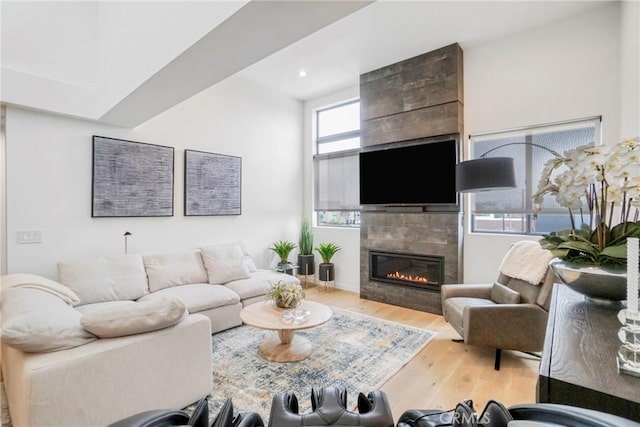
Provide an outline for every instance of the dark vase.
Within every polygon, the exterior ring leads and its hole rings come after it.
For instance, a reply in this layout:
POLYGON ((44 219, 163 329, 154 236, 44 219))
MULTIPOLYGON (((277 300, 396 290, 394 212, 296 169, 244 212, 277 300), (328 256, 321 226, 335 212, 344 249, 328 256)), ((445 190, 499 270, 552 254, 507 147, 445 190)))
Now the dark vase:
POLYGON ((315 256, 312 254, 306 255, 298 254, 298 274, 305 275, 305 276, 310 275, 315 275, 315 256))
POLYGON ((333 281, 335 278, 335 271, 334 264, 332 263, 320 263, 319 266, 319 275, 318 279, 321 281, 333 281))

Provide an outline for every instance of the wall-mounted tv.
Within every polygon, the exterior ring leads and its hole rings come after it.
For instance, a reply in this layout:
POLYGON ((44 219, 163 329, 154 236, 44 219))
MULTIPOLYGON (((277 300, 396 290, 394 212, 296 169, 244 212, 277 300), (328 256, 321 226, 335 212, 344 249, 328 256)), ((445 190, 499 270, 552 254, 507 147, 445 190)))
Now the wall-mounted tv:
POLYGON ((423 141, 400 146, 396 144, 380 149, 373 148, 359 153, 360 204, 364 206, 371 205, 394 206, 435 206, 442 208, 458 210, 459 196, 455 189, 455 169, 459 153, 459 144, 457 138, 423 141))

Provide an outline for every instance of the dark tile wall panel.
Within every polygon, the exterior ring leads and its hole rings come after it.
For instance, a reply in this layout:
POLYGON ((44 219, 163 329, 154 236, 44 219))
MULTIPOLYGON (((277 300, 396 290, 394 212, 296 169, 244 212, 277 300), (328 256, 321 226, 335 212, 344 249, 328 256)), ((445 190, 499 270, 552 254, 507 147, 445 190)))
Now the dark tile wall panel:
POLYGON ((463 89, 462 50, 457 43, 363 74, 360 78, 361 104, 361 120, 367 120, 425 108, 452 102, 458 102, 463 103, 463 89))
POLYGON ((461 223, 461 214, 457 212, 435 213, 409 213, 363 212, 361 217, 360 240, 360 294, 362 298, 393 304, 418 310, 441 314, 440 294, 432 291, 377 282, 369 281, 369 251, 373 250, 424 255, 444 256, 444 283, 460 283, 461 261, 461 253, 460 236, 462 232, 461 223))
POLYGON ((377 118, 361 122, 361 136, 362 146, 369 146, 404 141, 448 134, 459 134, 462 130, 460 126, 460 118, 463 113, 463 106, 457 101, 432 107, 409 111, 399 114, 377 118))
MULTIPOLYGON (((463 133, 463 54, 459 44, 454 44, 360 75, 361 131, 361 146, 366 147, 391 143, 400 145, 407 141, 443 135, 463 133)), ((460 212, 448 212, 414 211, 413 208, 392 209, 361 213, 360 283, 360 297, 429 312, 441 314, 440 293, 422 289, 369 281, 369 250, 373 250, 444 256, 444 283, 460 283, 462 275, 461 258, 462 227, 460 212)))
POLYGON ((441 301, 440 293, 407 287, 376 283, 371 283, 364 294, 361 290, 360 296, 364 299, 375 301, 426 312, 437 314, 442 314, 441 301))

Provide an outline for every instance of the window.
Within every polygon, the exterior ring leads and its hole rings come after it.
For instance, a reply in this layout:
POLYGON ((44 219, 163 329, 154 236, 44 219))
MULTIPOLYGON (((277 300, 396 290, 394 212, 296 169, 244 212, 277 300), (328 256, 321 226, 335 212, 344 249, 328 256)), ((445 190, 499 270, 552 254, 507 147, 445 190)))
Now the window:
MULTIPOLYGON (((553 198, 545 198, 544 207, 535 215, 532 204, 532 196, 537 190, 538 183, 545 163, 554 155, 544 147, 559 153, 594 141, 600 144, 600 117, 529 127, 521 129, 480 134, 469 136, 470 149, 475 153, 480 153, 470 158, 478 158, 490 151, 485 157, 512 157, 514 161, 517 188, 501 191, 470 193, 470 210, 471 232, 484 233, 539 235, 562 229, 571 228, 570 221, 567 209, 557 204, 553 198)), ((574 214, 575 224, 580 224, 582 219, 579 214, 574 214)))
POLYGON ((317 226, 327 226, 359 227, 360 221, 358 161, 358 155, 360 148, 360 106, 359 101, 352 101, 342 104, 322 109, 316 111, 316 143, 314 161, 314 209, 317 215, 317 226))

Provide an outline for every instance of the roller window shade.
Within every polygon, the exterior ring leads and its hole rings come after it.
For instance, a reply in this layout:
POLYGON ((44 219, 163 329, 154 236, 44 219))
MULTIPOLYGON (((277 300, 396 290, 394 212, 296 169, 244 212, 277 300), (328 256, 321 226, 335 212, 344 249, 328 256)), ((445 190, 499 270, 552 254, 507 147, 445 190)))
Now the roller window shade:
POLYGON ((314 165, 315 183, 314 196, 315 200, 314 211, 349 211, 360 210, 359 199, 359 164, 358 151, 346 153, 345 152, 329 155, 318 155, 314 157, 314 165))
MULTIPOLYGON (((532 196, 537 190, 540 178, 545 164, 553 155, 546 150, 530 145, 513 145, 500 147, 505 144, 518 143, 536 144, 546 147, 559 153, 563 153, 567 150, 595 141, 599 144, 600 138, 600 118, 595 118, 554 125, 549 125, 518 130, 490 133, 470 136, 471 148, 478 158, 484 153, 498 147, 486 157, 513 157, 516 176, 516 188, 509 190, 482 192, 472 194, 472 213, 485 214, 505 213, 514 214, 533 214, 532 196)), ((537 213, 544 214, 550 214, 567 213, 567 209, 556 202, 554 197, 545 197, 542 210, 537 213)))

